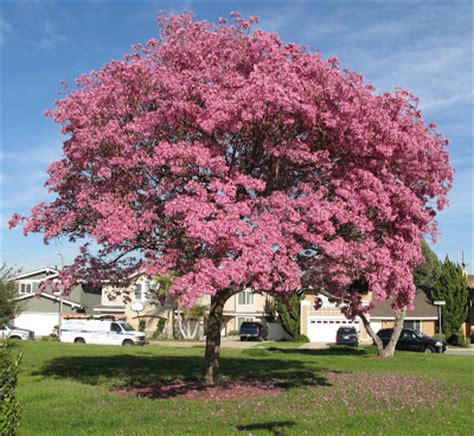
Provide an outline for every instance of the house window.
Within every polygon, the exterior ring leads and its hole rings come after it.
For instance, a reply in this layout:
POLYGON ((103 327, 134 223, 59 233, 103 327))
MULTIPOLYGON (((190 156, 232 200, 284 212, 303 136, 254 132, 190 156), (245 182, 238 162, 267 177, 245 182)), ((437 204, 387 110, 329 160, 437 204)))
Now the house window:
POLYGON ((153 300, 156 296, 156 291, 157 287, 156 283, 147 281, 143 281, 143 282, 135 284, 133 289, 134 295, 134 299, 140 301, 144 301, 153 300))
POLYGON ((238 305, 254 305, 254 293, 251 291, 243 291, 238 294, 238 305))
POLYGON ((236 330, 239 331, 240 331, 240 328, 243 322, 250 321, 250 322, 255 320, 255 318, 249 317, 237 317, 236 330))
POLYGON ((142 300, 143 294, 142 289, 142 285, 140 284, 135 284, 134 289, 134 296, 135 300, 142 300))
POLYGON ((21 294, 29 294, 33 292, 33 286, 31 282, 22 282, 24 283, 20 283, 19 292, 21 294))
POLYGON ((418 320, 408 320, 404 321, 404 326, 402 327, 415 330, 420 330, 421 332, 421 322, 418 320))

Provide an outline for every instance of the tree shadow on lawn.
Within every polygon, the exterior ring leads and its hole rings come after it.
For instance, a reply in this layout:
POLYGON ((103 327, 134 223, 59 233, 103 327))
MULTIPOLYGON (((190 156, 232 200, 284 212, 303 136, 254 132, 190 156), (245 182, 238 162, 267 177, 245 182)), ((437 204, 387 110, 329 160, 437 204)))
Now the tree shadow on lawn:
POLYGON ((288 354, 298 354, 312 356, 359 356, 368 357, 376 354, 376 349, 372 350, 372 347, 362 348, 358 348, 346 346, 330 346, 329 348, 321 349, 309 349, 289 348, 285 348, 271 347, 267 349, 270 352, 278 352, 288 354))
MULTIPOLYGON (((149 356, 124 354, 112 356, 67 356, 55 358, 47 362, 45 366, 34 374, 59 379, 74 379, 85 384, 97 385, 104 383, 119 387, 136 387, 157 386, 161 387, 172 384, 178 380, 186 381, 185 386, 181 384, 176 388, 176 392, 167 388, 166 397, 181 395, 188 389, 195 390, 199 388, 199 378, 202 370, 203 358, 192 356, 149 356)), ((308 367, 305 363, 293 360, 261 359, 256 359, 237 357, 221 357, 221 377, 224 382, 251 384, 263 384, 272 385, 280 389, 286 389, 305 386, 331 386, 324 374, 329 369, 312 366, 308 367)))
POLYGON ((275 436, 283 435, 286 433, 285 428, 289 427, 293 427, 296 423, 293 421, 271 421, 273 422, 259 423, 247 425, 239 425, 235 428, 240 431, 248 431, 251 435, 251 431, 260 430, 266 430, 270 432, 275 436))

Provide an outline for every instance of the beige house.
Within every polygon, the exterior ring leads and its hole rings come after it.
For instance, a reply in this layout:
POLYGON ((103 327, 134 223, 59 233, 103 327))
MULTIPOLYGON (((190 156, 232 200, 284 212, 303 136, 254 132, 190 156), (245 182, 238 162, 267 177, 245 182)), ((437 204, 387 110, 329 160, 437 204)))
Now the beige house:
MULTIPOLYGON (((157 288, 155 283, 143 274, 137 276, 127 289, 120 289, 105 285, 102 291, 101 305, 93 309, 97 315, 104 316, 111 315, 124 318, 137 330, 141 319, 145 321, 145 331, 149 334, 153 334, 162 322, 163 334, 170 338, 179 336, 179 330, 176 324, 177 320, 176 300, 172 297, 168 296, 162 299, 154 297, 152 291, 157 288), (142 304, 143 309, 138 312, 133 310, 137 302, 142 304)), ((224 309, 224 323, 221 335, 226 336, 232 332, 238 331, 242 322, 247 321, 258 321, 263 322, 274 315, 274 301, 272 296, 255 293, 249 289, 231 297, 226 303, 224 309)), ((205 297, 198 300, 197 305, 210 306, 210 297, 205 297)))
POLYGON ((224 325, 222 331, 222 336, 227 336, 229 333, 239 331, 241 324, 246 321, 254 321, 265 322, 274 316, 274 298, 267 294, 259 294, 254 292, 250 289, 246 289, 230 298, 225 304, 224 309, 224 325))
MULTIPOLYGON (((314 307, 314 295, 307 295, 301 303, 301 312, 300 325, 301 333, 307 335, 311 342, 318 342, 331 343, 335 342, 337 330, 343 326, 354 326, 360 333, 360 341, 368 344, 371 340, 364 327, 362 322, 358 317, 354 320, 350 320, 345 317, 335 303, 331 303, 325 296, 320 296, 323 304, 317 311, 314 307)), ((430 336, 435 334, 438 317, 437 313, 437 309, 429 300, 424 292, 418 291, 414 300, 415 310, 407 312, 404 327, 411 328, 419 330, 430 336)), ((387 301, 377 304, 368 316, 368 318, 374 331, 376 332, 383 328, 389 328, 394 326, 395 318, 390 303, 387 301)), ((365 302, 369 303, 372 297, 371 292, 364 297, 365 302)))
POLYGON ((141 319, 145 321, 145 331, 150 334, 155 332, 160 322, 160 319, 164 319, 164 333, 172 334, 172 323, 167 321, 172 319, 172 311, 175 305, 173 297, 166 297, 163 299, 158 299, 151 295, 153 290, 156 289, 156 283, 143 274, 136 277, 127 288, 118 288, 110 286, 104 286, 102 290, 101 302, 101 306, 93 310, 101 316, 110 315, 124 318, 137 330, 141 319), (138 311, 133 303, 141 303, 142 308, 138 311))

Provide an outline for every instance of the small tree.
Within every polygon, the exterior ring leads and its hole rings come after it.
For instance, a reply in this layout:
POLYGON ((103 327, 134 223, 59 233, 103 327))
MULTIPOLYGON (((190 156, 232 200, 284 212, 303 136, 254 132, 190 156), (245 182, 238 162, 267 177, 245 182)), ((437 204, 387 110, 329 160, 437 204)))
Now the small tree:
POLYGON ((432 296, 433 300, 443 300, 447 304, 441 308, 442 318, 442 326, 443 332, 450 341, 455 341, 456 332, 458 333, 463 323, 466 319, 468 311, 468 300, 469 296, 467 276, 460 265, 451 261, 447 256, 441 268, 441 273, 438 281, 432 292, 432 296))
POLYGON ((17 293, 13 277, 18 274, 19 271, 7 266, 4 262, 0 267, 0 325, 13 319, 21 312, 22 306, 22 302, 15 299, 17 293))
POLYGON ((295 339, 300 333, 300 302, 303 297, 295 291, 291 295, 288 301, 284 301, 281 299, 276 299, 275 306, 282 324, 283 329, 290 335, 295 339))

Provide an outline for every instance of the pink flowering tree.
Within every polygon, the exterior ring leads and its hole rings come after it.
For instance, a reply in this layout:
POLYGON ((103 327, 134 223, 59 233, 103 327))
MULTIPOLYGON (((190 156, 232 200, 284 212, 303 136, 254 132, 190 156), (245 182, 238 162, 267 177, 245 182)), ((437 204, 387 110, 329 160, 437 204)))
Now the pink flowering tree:
MULTIPOLYGON (((282 42, 277 34, 252 29, 258 18, 243 19, 235 12, 229 25, 224 18, 217 24, 193 20, 191 15, 159 15, 160 37, 134 47, 134 52, 78 79, 75 88, 48 113, 60 125, 65 136, 62 159, 50 165, 47 186, 56 196, 54 202, 35 205, 29 218, 14 214, 9 224, 23 223, 24 233, 43 232, 46 240, 67 235, 71 241, 84 241, 80 255, 60 273, 66 290, 78 279, 122 281, 137 269, 158 276, 177 271, 169 291, 190 308, 199 297, 211 296, 203 381, 208 384, 215 383, 219 367, 220 334, 225 300, 248 287, 282 297, 303 286, 302 280, 309 277, 334 296, 363 275, 378 300, 391 299, 397 309, 412 304, 414 289, 411 270, 420 260, 420 234, 432 229, 436 210, 443 208, 452 178, 445 140, 432 124, 425 125, 414 97, 404 90, 379 94, 358 74, 339 67, 337 59, 325 59, 301 46, 282 42), (92 253, 89 241, 102 248, 92 253)), ((349 315, 361 310, 359 293, 352 293, 346 309, 349 315)))

